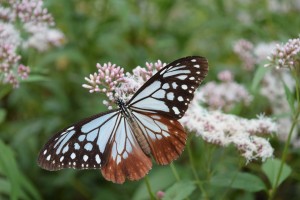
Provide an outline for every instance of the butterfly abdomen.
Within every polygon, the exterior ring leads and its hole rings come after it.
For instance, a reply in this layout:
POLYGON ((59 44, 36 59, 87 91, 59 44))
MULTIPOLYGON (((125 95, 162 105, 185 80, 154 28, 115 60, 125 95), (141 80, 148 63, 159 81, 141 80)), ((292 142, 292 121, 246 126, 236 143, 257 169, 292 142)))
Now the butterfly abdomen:
POLYGON ((133 121, 135 120, 131 118, 130 120, 131 124, 130 122, 131 127, 133 130, 133 132, 141 148, 146 155, 150 155, 151 151, 149 144, 146 138, 142 132, 136 121, 133 121))

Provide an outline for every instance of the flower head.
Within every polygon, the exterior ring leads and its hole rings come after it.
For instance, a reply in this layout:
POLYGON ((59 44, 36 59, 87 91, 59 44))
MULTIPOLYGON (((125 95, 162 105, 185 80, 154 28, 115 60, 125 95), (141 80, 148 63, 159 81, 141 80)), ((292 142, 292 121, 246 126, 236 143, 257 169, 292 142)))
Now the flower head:
POLYGON ((287 68, 291 69, 295 67, 296 65, 299 66, 299 62, 300 42, 300 38, 294 38, 296 39, 291 39, 285 44, 279 45, 278 43, 275 49, 272 53, 271 56, 268 57, 268 59, 270 62, 271 63, 264 65, 267 66, 273 66, 277 68, 287 68))
POLYGON ((33 48, 39 51, 44 51, 53 46, 60 46, 64 41, 64 35, 59 30, 51 28, 55 24, 52 15, 48 12, 46 8, 43 8, 43 0, 10 0, 5 4, 0 5, 0 82, 10 84, 15 88, 19 86, 19 81, 27 78, 30 71, 29 67, 24 64, 20 63, 21 56, 16 52, 20 52, 20 49, 24 49, 33 48))
POLYGON ((201 92, 204 98, 206 103, 210 109, 222 109, 226 111, 227 111, 233 108, 235 104, 242 103, 246 105, 247 105, 251 102, 252 98, 248 91, 246 89, 243 85, 239 84, 233 80, 233 75, 230 71, 226 70, 227 71, 223 71, 218 74, 218 78, 222 81, 221 83, 217 83, 213 81, 206 84, 201 87, 201 92))
POLYGON ((82 87, 89 89, 90 93, 97 92, 104 93, 108 97, 108 101, 103 101, 104 105, 105 104, 110 110, 114 104, 115 98, 120 98, 125 101, 129 100, 134 93, 153 75, 159 70, 167 64, 164 64, 160 61, 153 63, 146 63, 146 69, 139 66, 134 69, 132 74, 128 73, 124 74, 124 69, 111 63, 105 63, 103 66, 97 63, 98 73, 90 74, 89 78, 84 78, 89 84, 83 84, 82 87))
POLYGON ((219 111, 208 111, 200 105, 201 102, 195 97, 184 117, 179 121, 191 132, 195 132, 195 134, 201 137, 207 142, 221 146, 226 146, 233 144, 239 151, 244 158, 248 161, 259 158, 263 160, 273 155, 273 149, 267 139, 258 136, 263 134, 268 135, 277 131, 277 126, 271 119, 261 116, 257 119, 247 119, 236 116, 235 115, 225 114, 219 111))
POLYGON ((254 47, 252 43, 251 42, 244 39, 240 39, 235 43, 233 48, 235 53, 238 55, 243 62, 244 69, 245 69, 248 71, 252 71, 256 62, 255 60, 255 56, 253 55, 253 51, 254 47))

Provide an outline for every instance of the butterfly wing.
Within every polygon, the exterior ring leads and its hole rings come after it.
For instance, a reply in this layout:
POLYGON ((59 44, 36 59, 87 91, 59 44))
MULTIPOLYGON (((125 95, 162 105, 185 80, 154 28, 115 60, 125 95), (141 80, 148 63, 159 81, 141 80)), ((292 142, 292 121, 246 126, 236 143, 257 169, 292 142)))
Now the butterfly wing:
POLYGON ((159 71, 146 82, 135 94, 127 104, 129 108, 138 110, 143 111, 155 111, 161 114, 168 115, 172 118, 176 119, 180 119, 184 114, 188 107, 189 102, 193 99, 194 95, 194 91, 198 88, 200 84, 207 74, 208 70, 208 63, 206 58, 197 56, 191 56, 189 57, 181 58, 169 64, 159 71))
POLYGON ((131 129, 119 110, 115 110, 108 112, 99 114, 83 120, 59 132, 50 139, 40 152, 38 159, 38 164, 43 168, 49 170, 59 170, 65 168, 87 169, 88 168, 101 168, 103 176, 107 179, 117 183, 123 183, 126 177, 132 180, 137 180, 143 177, 151 169, 152 165, 150 158, 143 153, 134 136, 131 129))
POLYGON ((177 158, 182 152, 185 146, 187 136, 182 126, 177 120, 181 118, 187 110, 189 103, 194 98, 194 92, 198 87, 207 74, 208 70, 208 62, 204 57, 194 56, 189 56, 191 57, 182 58, 171 63, 159 71, 152 77, 139 89, 128 103, 127 106, 132 112, 150 147, 152 155, 158 164, 167 164, 177 158))
POLYGON ((138 143, 128 122, 126 118, 120 117, 120 122, 116 130, 113 141, 109 144, 110 148, 107 151, 106 155, 108 155, 107 159, 107 163, 103 166, 101 170, 103 175, 106 179, 116 183, 123 183, 126 177, 130 180, 138 180, 144 177, 149 171, 152 167, 152 163, 151 158, 146 155, 141 148, 138 143), (126 134, 125 136, 124 131, 126 134))
POLYGON ((151 153, 153 157, 158 164, 164 165, 168 164, 180 156, 185 146, 186 142, 187 135, 182 126, 176 119, 169 119, 171 117, 160 114, 145 112, 135 111, 131 111, 139 127, 143 132, 150 147, 151 153))

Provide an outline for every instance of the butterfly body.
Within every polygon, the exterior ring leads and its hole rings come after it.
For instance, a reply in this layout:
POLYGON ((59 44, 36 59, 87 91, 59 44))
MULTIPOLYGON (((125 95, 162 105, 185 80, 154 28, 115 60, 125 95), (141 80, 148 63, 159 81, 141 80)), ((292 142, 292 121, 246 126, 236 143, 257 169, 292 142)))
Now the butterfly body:
POLYGON ((182 126, 178 121, 184 114, 187 109, 190 102, 193 98, 194 92, 198 87, 208 72, 208 65, 207 60, 203 57, 195 56, 191 56, 176 60, 163 68, 151 77, 133 96, 127 103, 120 99, 115 100, 119 108, 114 110, 92 116, 70 126, 57 133, 48 141, 39 154, 38 163, 42 168, 49 170, 59 170, 65 168, 88 169, 100 169, 105 178, 116 183, 123 183, 127 178, 130 180, 138 180, 145 176, 152 167, 151 156, 159 165, 164 165, 168 164, 180 156, 185 146, 187 135, 182 126))
POLYGON ((122 113, 122 114, 128 122, 130 126, 133 131, 133 133, 137 140, 141 148, 146 155, 150 155, 151 152, 150 147, 148 143, 146 138, 142 132, 132 113, 128 108, 124 102, 123 100, 118 98, 117 100, 116 98, 116 103, 120 109, 122 113))

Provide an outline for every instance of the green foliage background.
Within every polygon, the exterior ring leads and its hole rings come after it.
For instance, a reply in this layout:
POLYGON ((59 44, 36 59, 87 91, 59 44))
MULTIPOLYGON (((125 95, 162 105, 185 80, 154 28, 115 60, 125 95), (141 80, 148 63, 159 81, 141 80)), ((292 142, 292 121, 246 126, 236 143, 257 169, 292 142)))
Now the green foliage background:
MULTIPOLYGON (((103 96, 88 93, 81 85, 85 82, 84 77, 96 70, 96 63, 112 62, 125 68, 129 71, 138 65, 143 65, 147 61, 161 60, 166 63, 187 55, 201 55, 209 58, 210 72, 205 82, 216 79, 217 72, 227 68, 235 72, 238 81, 250 89, 253 73, 242 70, 241 63, 233 51, 233 43, 240 38, 245 38, 255 43, 286 40, 298 36, 300 20, 299 9, 293 8, 286 12, 271 12, 268 8, 268 1, 247 1, 229 0, 203 1, 155 0, 151 1, 139 0, 120 1, 116 0, 95 1, 91 0, 46 0, 45 5, 54 16, 57 27, 63 31, 67 39, 64 47, 56 48, 42 54, 32 50, 23 52, 23 62, 31 66, 31 76, 27 81, 22 83, 19 89, 13 90, 9 87, 0 85, 0 199, 142 199, 149 199, 144 180, 117 185, 104 180, 100 172, 96 170, 77 171, 70 169, 54 172, 45 171, 39 168, 36 163, 38 152, 49 137, 62 128, 87 116, 106 110, 102 104, 103 96), (241 20, 241 16, 246 16, 246 22, 241 20)), ((261 168, 261 162, 255 162, 245 166, 244 161, 234 149, 229 148, 225 149, 206 144, 194 136, 190 146, 194 159, 196 170, 210 199, 252 199, 267 198, 269 183, 261 168), (258 181, 243 175, 238 175, 245 185, 260 182, 259 189, 234 187, 234 184, 222 185, 229 178, 229 172, 248 171, 260 178, 258 181), (219 176, 214 176, 216 171, 219 176)), ((154 166, 149 175, 152 191, 165 190, 173 185, 169 192, 173 193, 179 190, 190 191, 190 199, 204 198, 200 190, 194 186, 188 153, 187 149, 174 164, 181 178, 189 182, 173 184, 177 181, 169 166, 154 166)), ((299 172, 296 171, 283 185, 277 194, 277 198, 294 199, 300 196, 299 172)), ((239 108, 233 112, 238 115, 250 118, 262 112, 268 111, 268 103, 254 91, 255 98, 251 108, 239 108)), ((295 169, 299 169, 299 152, 291 152, 288 162, 295 169)), ((280 156, 283 145, 274 138, 275 156, 280 156)), ((287 1, 290 6, 295 2, 287 1)))

